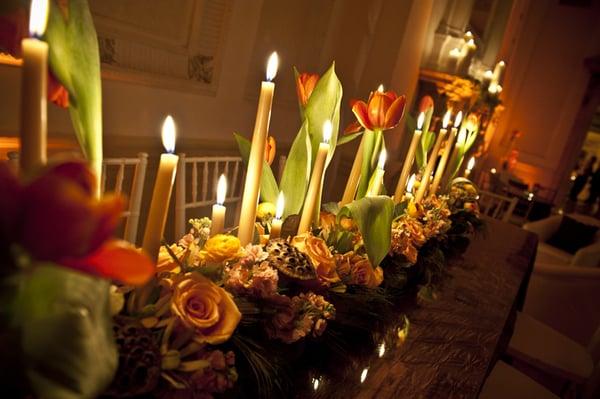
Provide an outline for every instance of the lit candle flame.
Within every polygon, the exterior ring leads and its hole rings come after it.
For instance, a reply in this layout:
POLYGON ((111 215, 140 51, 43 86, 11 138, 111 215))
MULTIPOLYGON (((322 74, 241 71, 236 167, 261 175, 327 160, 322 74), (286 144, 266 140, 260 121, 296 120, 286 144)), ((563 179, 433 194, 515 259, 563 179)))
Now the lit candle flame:
POLYGON ((162 130, 162 142, 165 149, 168 153, 173 153, 175 149, 176 133, 176 127, 173 119, 171 115, 168 115, 165 119, 163 123, 162 130))
POLYGON ((492 70, 488 70, 484 73, 484 77, 488 79, 492 79, 493 75, 493 71, 492 70))
POLYGON ((49 9, 49 0, 32 0, 31 5, 29 24, 29 31, 31 36, 36 37, 40 37, 44 35, 46 29, 48 17, 49 9))
POLYGON ((446 129, 449 123, 451 118, 451 113, 449 109, 445 114, 443 120, 443 128, 446 129))
POLYGON ((475 157, 471 157, 467 165, 467 170, 471 171, 474 168, 475 164, 475 157))
POLYGON ((462 120, 462 111, 458 111, 460 112, 456 115, 454 125, 455 128, 458 128, 462 120))
POLYGON ((222 205, 224 204, 227 190, 227 180, 225 175, 221 174, 218 181, 217 188, 216 201, 218 205, 222 205))
POLYGON ((490 173, 494 174, 498 173, 497 172, 496 168, 491 168, 490 173))
POLYGON ((497 84, 499 85, 496 85, 496 89, 497 93, 501 93, 503 89, 501 85, 497 84))
POLYGON ((330 120, 326 120, 323 125, 322 136, 323 134, 323 143, 329 143, 330 139, 331 139, 333 127, 331 122, 330 120))
POLYGON ((505 61, 501 60, 498 64, 503 67, 506 65, 505 61))
POLYGON ((272 81, 275 77, 277 73, 278 68, 279 60, 277 52, 273 52, 270 56, 268 60, 266 72, 266 77, 267 81, 272 81))
POLYGON ((364 382, 366 379, 368 372, 369 368, 364 368, 361 373, 360 379, 360 383, 364 383, 364 382))
POLYGON ((381 152, 379 157, 377 166, 378 168, 383 170, 384 168, 387 157, 387 153, 384 147, 381 152))
POLYGON ((283 215, 285 202, 284 201, 284 196, 283 192, 280 192, 277 199, 276 204, 275 220, 276 219, 281 219, 283 215))
POLYGON ((474 39, 470 39, 467 43, 467 45, 471 46, 475 46, 475 44, 474 39))
POLYGON ((319 386, 320 383, 318 378, 313 378, 313 387, 314 391, 318 390, 319 386))
POLYGON ((383 93, 384 92, 384 88, 383 84, 380 84, 378 87, 377 91, 380 93, 383 93))
POLYGON ((417 122, 417 130, 421 130, 423 126, 425 118, 425 113, 423 112, 422 111, 419 115, 417 122))
POLYGON ((411 193, 413 189, 416 179, 416 175, 413 173, 410 177, 407 184, 406 188, 406 192, 411 193))

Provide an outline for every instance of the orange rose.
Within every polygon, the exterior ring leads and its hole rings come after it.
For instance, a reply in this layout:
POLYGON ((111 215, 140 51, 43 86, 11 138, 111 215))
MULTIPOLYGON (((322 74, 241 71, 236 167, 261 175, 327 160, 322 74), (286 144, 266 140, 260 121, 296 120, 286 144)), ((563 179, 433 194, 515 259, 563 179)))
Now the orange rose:
POLYGON ((193 339, 199 343, 219 344, 228 340, 233 333, 241 319, 241 315, 233 299, 229 293, 215 284, 210 280, 198 273, 189 273, 174 283, 174 288, 170 311, 187 327, 195 330, 196 335, 193 339))
POLYGON ((310 258, 318 276, 321 281, 327 283, 335 283, 341 281, 336 271, 336 262, 327 245, 324 240, 310 235, 302 235, 296 237, 292 240, 292 244, 299 250, 304 253, 310 258))
POLYGON ((320 211, 320 219, 319 224, 321 228, 327 231, 331 231, 335 226, 336 222, 336 216, 333 214, 329 212, 322 211, 321 213, 320 211))
POLYGON ((383 272, 382 268, 378 266, 374 269, 367 257, 354 257, 351 261, 350 269, 351 271, 351 279, 353 284, 367 286, 365 287, 373 288, 377 287, 383 282, 383 272))

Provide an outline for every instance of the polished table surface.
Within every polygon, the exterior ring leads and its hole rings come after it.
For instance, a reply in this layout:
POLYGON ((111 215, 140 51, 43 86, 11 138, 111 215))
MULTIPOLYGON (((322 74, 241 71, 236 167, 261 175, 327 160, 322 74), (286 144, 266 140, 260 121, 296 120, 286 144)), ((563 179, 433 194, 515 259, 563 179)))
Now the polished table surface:
POLYGON ((475 238, 463 256, 451 260, 448 268, 449 276, 444 279, 439 287, 437 300, 415 303, 402 309, 410 321, 409 333, 406 339, 395 347, 386 349, 382 357, 376 352, 366 363, 353 365, 352 372, 340 381, 323 381, 311 397, 368 398, 476 398, 489 372, 506 347, 512 331, 516 311, 522 307, 526 288, 533 266, 537 245, 537 237, 517 227, 497 221, 486 220, 486 231, 475 238))

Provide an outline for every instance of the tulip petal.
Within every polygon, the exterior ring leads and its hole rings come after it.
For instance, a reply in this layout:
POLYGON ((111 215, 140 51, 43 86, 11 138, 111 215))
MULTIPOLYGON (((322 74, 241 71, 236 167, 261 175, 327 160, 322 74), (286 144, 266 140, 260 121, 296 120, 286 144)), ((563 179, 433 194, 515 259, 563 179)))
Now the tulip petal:
POLYGON ((379 128, 385 128, 385 121, 386 111, 392 103, 392 100, 387 96, 379 92, 375 92, 369 102, 368 107, 368 115, 371 122, 374 127, 379 128))
POLYGON ((403 115, 404 110, 406 101, 406 96, 402 95, 395 100, 388 109, 386 113, 385 120, 385 128, 390 129, 396 126, 399 122, 403 115))
POLYGON ((357 121, 354 121, 345 128, 344 133, 345 134, 349 134, 356 133, 362 130, 363 130, 363 128, 361 124, 357 121))
POLYGON ((132 245, 122 240, 112 240, 107 242, 94 252, 88 256, 81 258, 68 258, 60 260, 59 263, 67 267, 98 276, 112 279, 126 284, 139 286, 144 284, 155 274, 155 266, 149 256, 138 250, 132 245))
POLYGON ((369 119, 368 109, 367 104, 362 101, 357 101, 352 105, 352 110, 358 121, 365 129, 373 130, 373 126, 369 119))
POLYGON ((420 102, 419 105, 419 112, 425 112, 430 108, 434 106, 434 102, 431 96, 425 95, 427 96, 422 97, 420 102))
POLYGON ((79 161, 65 161, 60 163, 50 166, 42 176, 55 176, 68 179, 72 182, 76 183, 90 195, 93 195, 96 183, 96 179, 86 163, 79 161))

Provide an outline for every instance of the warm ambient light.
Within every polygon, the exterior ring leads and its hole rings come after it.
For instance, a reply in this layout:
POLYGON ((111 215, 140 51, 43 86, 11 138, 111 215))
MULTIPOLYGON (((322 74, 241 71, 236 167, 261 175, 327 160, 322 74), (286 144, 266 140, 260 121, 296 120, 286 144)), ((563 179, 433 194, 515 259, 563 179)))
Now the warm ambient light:
POLYGON ((406 188, 406 192, 412 192, 415 183, 416 177, 417 176, 413 173, 410 177, 407 184, 406 188))
POLYGON ((382 150, 379 157, 377 167, 380 169, 384 169, 385 164, 387 157, 387 153, 385 149, 382 149, 382 150))
POLYGON ((174 121, 172 116, 168 115, 165 119, 163 123, 162 130, 162 142, 165 149, 168 153, 173 153, 175 149, 176 129, 174 121))
POLYGON ((458 135, 457 142, 456 146, 457 145, 460 146, 464 146, 466 142, 466 138, 467 133, 465 128, 461 129, 458 135))
POLYGON ((443 127, 445 130, 450 122, 451 117, 451 113, 449 109, 445 114, 443 120, 443 127))
POLYGON ((484 74, 484 78, 487 78, 485 79, 491 80, 493 77, 493 71, 491 70, 487 70, 484 74))
POLYGON ((332 124, 330 120, 326 120, 323 125, 323 129, 322 133, 323 137, 323 143, 329 143, 330 140, 332 135, 332 128, 333 130, 332 124))
POLYGON ((492 174, 496 174, 497 172, 496 168, 491 168, 490 173, 492 174))
POLYGON ((417 122, 417 129, 420 130, 422 129, 424 123, 425 117, 424 111, 423 113, 422 111, 419 115, 417 122))
POLYGON ((317 378, 313 378, 313 390, 316 391, 318 390, 320 383, 319 379, 317 378))
POLYGON ((227 190, 227 183, 226 176, 223 174, 220 175, 217 186, 216 202, 219 206, 224 204, 227 190))
POLYGON ((381 358, 384 356, 386 350, 385 343, 381 343, 378 348, 378 357, 381 358))
POLYGON ((270 56, 268 60, 266 72, 266 78, 268 81, 272 81, 275 77, 277 73, 279 61, 277 52, 273 52, 270 56))
POLYGON ((384 88, 383 84, 380 84, 378 87, 377 91, 380 93, 383 93, 384 92, 384 88))
POLYGON ((460 57, 461 53, 460 49, 456 48, 453 48, 453 49, 449 51, 449 55, 456 58, 460 57))
POLYGON ((276 208, 275 219, 281 219, 283 215, 285 202, 284 201, 284 196, 283 192, 280 192, 278 196, 276 204, 276 208))
POLYGON ((460 112, 456 115, 454 125, 455 128, 458 128, 458 125, 459 127, 462 120, 462 111, 458 111, 460 112))
POLYGON ((32 0, 31 5, 29 24, 29 32, 32 37, 40 37, 44 35, 46 29, 48 17, 49 7, 49 0, 32 0))

